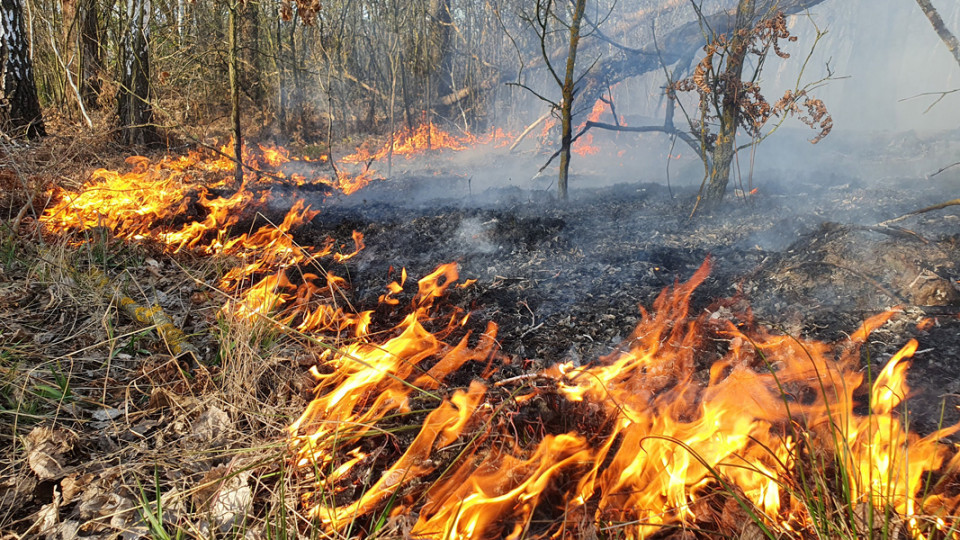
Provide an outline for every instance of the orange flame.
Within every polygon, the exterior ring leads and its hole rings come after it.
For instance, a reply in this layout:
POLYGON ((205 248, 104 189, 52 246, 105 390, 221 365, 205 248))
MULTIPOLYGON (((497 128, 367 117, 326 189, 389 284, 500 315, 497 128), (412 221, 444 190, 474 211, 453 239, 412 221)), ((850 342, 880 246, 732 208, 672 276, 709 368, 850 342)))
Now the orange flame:
MULTIPOLYGON (((599 154, 600 148, 593 145, 593 133, 587 132, 573 144, 571 150, 575 153, 582 156, 599 154)), ((598 99, 594 104, 592 109, 586 120, 578 127, 577 132, 583 129, 588 121, 597 122, 607 107, 606 103, 602 99, 598 99)))
MULTIPOLYGON (((809 464, 804 456, 825 455, 848 473, 845 489, 852 501, 894 510, 907 519, 926 506, 946 503, 942 495, 923 494, 923 474, 941 469, 953 451, 938 440, 957 431, 956 426, 922 437, 908 433, 894 411, 906 394, 906 360, 917 348, 914 341, 893 357, 871 386, 870 415, 857 414, 854 393, 865 381, 858 368, 860 348, 871 331, 893 316, 888 312, 870 319, 847 341, 833 346, 754 330, 746 334, 731 323, 701 315, 693 320, 687 311, 690 296, 709 271, 706 263, 689 282, 664 292, 641 321, 623 349, 587 367, 559 363, 541 374, 567 402, 590 412, 602 433, 569 431, 525 443, 512 434, 493 406, 480 401, 490 393, 475 380, 465 394, 457 392, 427 416, 419 435, 381 479, 352 503, 331 507, 319 495, 306 498, 311 514, 335 529, 381 507, 394 493, 415 493, 394 512, 415 512, 419 517, 410 534, 426 538, 512 538, 529 535, 535 513, 554 514, 568 533, 591 521, 620 522, 627 537, 645 537, 672 523, 694 522, 703 507, 724 485, 747 498, 767 525, 798 532, 813 525, 808 506, 795 495, 797 474, 809 464), (723 335, 729 344, 703 384, 697 379, 707 335, 723 335), (463 450, 438 478, 426 484, 424 479, 437 473, 436 456, 458 436, 463 450)), ((327 358, 327 365, 337 366, 333 375, 318 375, 320 396, 292 428, 302 467, 341 472, 333 442, 354 444, 386 413, 404 408, 414 394, 439 390, 439 383, 466 361, 493 357, 491 330, 484 345, 471 352, 463 340, 453 351, 425 331, 418 320, 426 315, 424 300, 443 290, 421 284, 414 314, 401 325, 400 335, 382 346, 351 349, 327 358), (410 368, 425 362, 428 355, 440 358, 426 376, 410 368), (361 406, 363 394, 373 401, 361 406)), ((317 480, 317 490, 331 489, 332 476, 317 480)), ((437 271, 455 280, 453 270, 446 265, 437 271)), ((528 393, 516 406, 535 401, 528 393)))
POLYGON ((430 121, 410 130, 404 129, 399 130, 393 134, 392 139, 376 151, 372 152, 364 148, 358 148, 355 153, 342 157, 341 161, 348 163, 365 163, 373 161, 382 161, 391 153, 396 156, 402 156, 408 159, 435 150, 460 151, 479 145, 493 144, 497 149, 510 143, 513 136, 499 128, 483 136, 477 136, 467 132, 457 136, 443 130, 430 121))

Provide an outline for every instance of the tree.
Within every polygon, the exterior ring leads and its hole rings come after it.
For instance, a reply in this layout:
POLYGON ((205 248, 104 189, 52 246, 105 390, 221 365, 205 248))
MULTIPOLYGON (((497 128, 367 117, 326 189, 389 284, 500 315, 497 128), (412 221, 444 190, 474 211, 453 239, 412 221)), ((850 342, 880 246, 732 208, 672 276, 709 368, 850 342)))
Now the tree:
POLYGON ((262 77, 262 55, 260 49, 260 1, 246 0, 242 3, 242 10, 240 16, 239 40, 244 45, 239 49, 241 67, 240 76, 241 87, 243 88, 253 104, 258 110, 263 108, 265 95, 262 77))
MULTIPOLYGON (((561 87, 561 105, 560 109, 561 125, 561 148, 558 184, 558 194, 562 200, 566 200, 568 196, 568 179, 572 139, 572 126, 573 106, 576 90, 575 86, 577 81, 575 78, 576 58, 580 40, 580 31, 585 9, 586 0, 576 0, 569 28, 569 46, 564 77, 561 87)), ((560 83, 559 79, 554 72, 555 79, 560 83)))
POLYGON ((0 124, 3 130, 12 135, 25 135, 31 138, 45 136, 46 134, 34 79, 34 73, 29 53, 23 19, 23 10, 21 0, 0 0, 0 72, 3 78, 0 99, 0 124))
POLYGON ((568 200, 568 184, 572 137, 572 126, 574 111, 574 103, 578 90, 578 84, 585 74, 576 75, 576 60, 581 38, 581 29, 586 7, 586 0, 572 0, 571 10, 568 22, 562 14, 562 8, 553 0, 536 0, 533 15, 525 17, 526 21, 534 30, 540 45, 541 57, 552 81, 560 88, 560 98, 559 102, 546 97, 519 80, 516 84, 528 90, 547 103, 559 117, 561 128, 561 144, 558 153, 560 160, 558 179, 558 195, 561 200, 568 200), (548 41, 556 26, 568 28, 565 67, 562 78, 554 66, 552 56, 548 51, 548 41))
MULTIPOLYGON (((820 131, 810 142, 816 143, 828 134, 833 126, 832 119, 822 101, 809 95, 811 89, 823 83, 829 77, 786 92, 782 98, 773 104, 769 103, 760 91, 761 74, 770 52, 783 59, 791 57, 781 49, 781 41, 794 42, 798 39, 789 32, 783 12, 759 13, 755 0, 739 0, 735 24, 729 34, 710 34, 704 52, 691 77, 668 84, 668 96, 676 101, 678 92, 696 92, 699 98, 696 114, 686 117, 694 137, 684 139, 700 157, 705 166, 705 177, 696 203, 715 204, 723 199, 727 189, 733 161, 741 147, 737 145, 738 131, 750 137, 754 145, 774 131, 780 124, 765 132, 770 118, 779 118, 781 123, 787 116, 795 115, 812 128, 820 131), (753 56, 749 69, 747 58, 753 56)), ((817 42, 823 34, 818 29, 817 42)))
MULTIPOLYGON (((936 32, 959 65, 960 65, 960 42, 956 37, 946 26, 939 13, 929 0, 916 0, 921 9, 927 17, 936 32)), ((949 94, 960 91, 960 89, 956 89, 947 91, 935 93, 940 95, 927 109, 934 107, 949 94)), ((960 165, 960 161, 939 169, 934 175, 939 174, 944 171, 954 167, 960 165)), ((952 204, 958 201, 951 201, 952 204)))
POLYGON ((239 45, 239 19, 241 12, 241 7, 238 0, 231 0, 229 4, 229 79, 231 103, 231 119, 232 123, 235 166, 234 175, 235 180, 238 184, 242 182, 243 173, 242 166, 242 134, 240 116, 239 45))
POLYGON ((150 102, 150 69, 149 46, 151 10, 151 0, 127 0, 126 13, 128 21, 122 44, 121 79, 118 91, 118 114, 121 143, 129 145, 147 145, 156 143, 159 139, 153 121, 153 114, 150 102))
POLYGON ((100 80, 103 63, 101 41, 101 33, 99 25, 99 13, 97 0, 80 0, 78 8, 78 23, 80 60, 79 67, 80 94, 86 107, 93 109, 99 108, 99 98, 102 85, 100 80))

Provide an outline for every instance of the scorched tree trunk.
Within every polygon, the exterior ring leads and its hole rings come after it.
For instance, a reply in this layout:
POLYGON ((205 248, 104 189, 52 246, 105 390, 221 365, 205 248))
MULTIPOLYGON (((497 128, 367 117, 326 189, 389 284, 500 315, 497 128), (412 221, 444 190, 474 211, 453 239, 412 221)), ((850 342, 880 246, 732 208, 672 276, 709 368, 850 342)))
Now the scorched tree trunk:
POLYGON ((32 138, 46 135, 34 79, 34 74, 29 55, 23 20, 23 12, 21 0, 0 0, 0 34, 0 72, 2 72, 2 96, 0 96, 0 120, 3 130, 14 136, 25 135, 32 138))
POLYGON ((586 0, 577 0, 573 7, 572 19, 569 28, 569 45, 566 66, 562 88, 561 117, 561 147, 558 183, 558 195, 562 201, 568 199, 568 182, 572 137, 572 127, 573 105, 576 91, 575 86, 576 82, 575 73, 577 52, 580 40, 580 29, 586 6, 586 0))

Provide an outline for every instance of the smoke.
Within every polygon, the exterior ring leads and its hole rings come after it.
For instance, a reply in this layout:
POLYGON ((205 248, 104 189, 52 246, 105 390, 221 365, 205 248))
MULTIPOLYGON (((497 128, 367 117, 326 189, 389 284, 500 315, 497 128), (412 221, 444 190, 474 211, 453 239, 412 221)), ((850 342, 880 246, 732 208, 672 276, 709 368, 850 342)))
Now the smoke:
POLYGON ((470 217, 462 220, 458 229, 456 235, 464 249, 463 251, 481 254, 491 254, 498 250, 496 245, 491 242, 490 235, 495 222, 491 220, 485 222, 478 218, 470 217))

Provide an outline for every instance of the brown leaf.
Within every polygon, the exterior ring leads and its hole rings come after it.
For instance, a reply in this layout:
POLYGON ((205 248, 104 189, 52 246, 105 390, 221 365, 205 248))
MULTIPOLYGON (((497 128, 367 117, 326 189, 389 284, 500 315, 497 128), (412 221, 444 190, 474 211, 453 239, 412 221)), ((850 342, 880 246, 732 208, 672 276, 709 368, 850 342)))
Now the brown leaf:
POLYGON ((40 479, 47 480, 60 478, 64 476, 65 456, 73 448, 77 438, 75 434, 64 429, 43 427, 35 427, 25 438, 24 442, 27 453, 27 461, 30 468, 40 479))
POLYGON ((15 508, 25 504, 35 497, 34 489, 36 489, 38 482, 34 476, 24 471, 22 474, 17 474, 10 477, 0 480, 0 508, 15 508))
POLYGON ((63 504, 69 504, 85 491, 95 476, 90 473, 82 475, 78 473, 72 473, 62 479, 60 485, 63 497, 63 504))
POLYGON ((739 540, 762 540, 766 538, 765 534, 758 524, 751 522, 746 523, 739 536, 739 540))
POLYGON ((229 466, 220 466, 212 469, 206 473, 201 481, 201 486, 193 494, 194 503, 198 508, 202 508, 209 512, 215 524, 224 533, 234 526, 237 518, 246 515, 252 503, 252 491, 249 485, 250 471, 244 470, 237 472, 235 467, 229 466))

